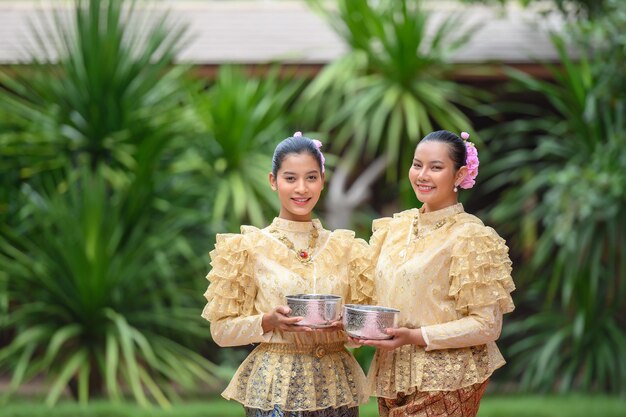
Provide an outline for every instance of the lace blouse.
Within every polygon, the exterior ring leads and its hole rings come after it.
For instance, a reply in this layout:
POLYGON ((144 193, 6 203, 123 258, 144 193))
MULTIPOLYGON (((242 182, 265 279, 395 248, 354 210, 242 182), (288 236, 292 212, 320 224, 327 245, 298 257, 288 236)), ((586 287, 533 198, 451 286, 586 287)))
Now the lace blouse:
POLYGON ((285 411, 311 411, 331 407, 356 406, 367 401, 365 376, 358 364, 344 346, 347 339, 344 332, 283 332, 276 330, 263 334, 261 323, 263 314, 280 305, 287 305, 285 296, 303 293, 319 293, 341 295, 345 303, 369 303, 373 292, 373 285, 367 245, 363 240, 355 239, 353 232, 345 230, 329 231, 323 229, 319 221, 297 222, 276 218, 268 228, 260 229, 250 226, 243 226, 240 234, 218 234, 215 249, 210 253, 212 268, 206 278, 211 282, 205 294, 207 301, 202 316, 210 321, 212 338, 220 346, 232 346, 261 343, 242 364, 222 395, 228 399, 233 399, 248 407, 269 410, 278 404, 285 411), (302 263, 295 251, 280 240, 279 236, 286 237, 296 249, 308 247, 313 226, 320 232, 317 242, 311 252, 311 263, 302 263))
POLYGON ((510 312, 515 308, 509 293, 515 289, 511 276, 511 263, 505 241, 491 228, 486 226, 475 216, 465 213, 461 204, 427 213, 414 209, 374 221, 370 244, 375 262, 375 298, 378 304, 400 309, 399 327, 421 328, 427 346, 406 345, 392 351, 377 351, 368 376, 369 389, 375 396, 393 398, 399 393, 408 394, 417 391, 451 391, 484 381, 499 367, 504 364, 504 360, 494 342, 499 336, 502 324, 502 314, 510 312))

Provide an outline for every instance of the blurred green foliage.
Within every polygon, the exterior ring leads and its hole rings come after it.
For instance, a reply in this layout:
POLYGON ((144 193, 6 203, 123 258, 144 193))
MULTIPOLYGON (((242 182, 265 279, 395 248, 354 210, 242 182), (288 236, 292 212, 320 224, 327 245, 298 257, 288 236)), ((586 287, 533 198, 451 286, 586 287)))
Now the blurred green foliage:
POLYGON ((595 21, 587 21, 571 26, 567 35, 553 35, 553 43, 559 53, 561 66, 548 68, 554 80, 544 82, 517 71, 509 71, 520 91, 532 91, 544 99, 547 105, 527 107, 523 118, 502 125, 484 136, 491 136, 492 152, 497 156, 484 171, 487 188, 503 188, 502 197, 491 210, 491 218, 513 237, 518 250, 526 255, 527 260, 518 267, 519 284, 525 288, 522 307, 529 309, 530 315, 508 326, 505 330, 515 341, 509 350, 513 357, 513 370, 522 376, 522 384, 530 389, 582 390, 626 393, 626 280, 626 175, 626 75, 626 37, 623 32, 626 21, 626 8, 623 2, 609 0, 607 14, 595 21), (570 58, 573 49, 578 59, 570 58))
POLYGON ((341 0, 332 8, 322 1, 310 0, 310 4, 324 16, 334 30, 350 48, 345 55, 325 67, 304 92, 302 114, 313 125, 332 136, 334 153, 347 149, 351 155, 364 153, 371 159, 384 152, 389 159, 388 179, 393 182, 408 169, 410 161, 402 156, 412 152, 417 142, 435 127, 456 131, 467 130, 471 124, 461 108, 476 106, 480 94, 475 90, 449 80, 448 76, 452 67, 449 57, 467 43, 473 28, 464 25, 462 15, 454 15, 435 25, 420 0, 377 2, 365 0, 341 0))
POLYGON ((13 373, 10 389, 4 393, 4 400, 23 383, 40 374, 50 375, 50 389, 45 403, 53 405, 66 387, 83 403, 92 395, 106 394, 115 401, 121 399, 120 382, 127 386, 140 404, 147 405, 146 392, 162 406, 169 404, 166 394, 176 399, 170 381, 192 390, 198 380, 216 383, 217 368, 196 352, 206 336, 206 327, 198 318, 198 309, 193 307, 197 294, 189 290, 187 274, 194 271, 188 266, 197 263, 194 252, 180 235, 181 223, 177 218, 151 207, 145 208, 140 218, 129 223, 123 210, 135 196, 132 186, 122 190, 110 188, 97 170, 94 174, 86 167, 72 173, 63 185, 68 189, 60 193, 58 187, 45 187, 43 192, 31 191, 28 212, 23 214, 22 228, 12 229, 5 225, 0 228, 0 265, 7 275, 6 291, 10 301, 9 315, 2 320, 1 328, 14 334, 12 341, 0 350, 0 367, 13 373))
POLYGON ((3 73, 1 80, 6 88, 0 95, 0 153, 3 203, 0 242, 0 286, 3 296, 0 331, 8 344, 0 347, 0 371, 12 373, 11 385, 3 395, 3 401, 23 383, 41 374, 49 375, 51 387, 46 402, 53 405, 66 387, 83 403, 93 394, 119 399, 127 387, 138 402, 146 406, 151 399, 164 406, 177 396, 172 383, 191 389, 200 381, 214 382, 220 370, 197 352, 206 344, 208 329, 199 316, 198 300, 201 290, 192 280, 201 277, 207 263, 195 253, 184 233, 188 225, 168 201, 156 172, 164 151, 174 136, 182 134, 178 123, 186 67, 173 66, 173 57, 179 52, 184 29, 172 24, 166 15, 153 12, 148 19, 134 13, 135 3, 118 0, 77 1, 67 14, 63 8, 39 17, 44 24, 33 32, 41 49, 52 38, 56 53, 26 69, 3 73))
POLYGON ((208 86, 198 82, 190 87, 184 105, 184 122, 188 131, 183 140, 178 140, 173 149, 177 156, 171 165, 171 171, 176 177, 180 192, 194 200, 194 206, 200 206, 209 213, 212 226, 218 230, 238 231, 238 227, 244 219, 260 227, 279 210, 278 201, 269 186, 268 174, 271 169, 273 151, 278 139, 288 137, 293 133, 288 128, 290 121, 290 110, 302 85, 302 80, 279 78, 279 67, 275 67, 262 77, 249 77, 240 69, 230 66, 223 66, 214 81, 208 86))
MULTIPOLYGON (((250 76, 240 68, 225 65, 211 82, 195 80, 186 67, 172 63, 187 33, 160 13, 136 17, 134 0, 79 0, 71 15, 43 16, 43 29, 34 29, 39 50, 47 37, 55 40, 57 59, 35 60, 32 66, 1 72, 0 111, 0 338, 0 371, 13 375, 8 395, 36 375, 47 375, 52 386, 46 402, 55 403, 66 386, 82 403, 95 394, 121 401, 127 393, 144 406, 154 401, 165 407, 179 396, 173 387, 194 388, 231 374, 233 358, 221 369, 202 356, 212 356, 207 324, 200 319, 209 251, 216 232, 233 231, 242 223, 264 224, 277 212, 278 204, 266 183, 274 145, 306 123, 334 139, 331 152, 366 163, 385 152, 391 160, 388 176, 377 185, 376 193, 395 200, 407 154, 424 134, 434 129, 468 130, 467 110, 485 101, 485 94, 450 80, 450 55, 468 41, 472 29, 461 25, 461 15, 440 22, 430 37, 424 29, 433 22, 418 0, 401 2, 339 1, 333 12, 315 0, 308 2, 324 16, 351 48, 345 56, 327 66, 309 85, 275 67, 262 76, 250 76)), ((533 97, 530 105, 521 98, 494 117, 514 120, 480 133, 487 141, 478 188, 470 198, 497 199, 487 212, 492 224, 509 239, 516 265, 518 315, 505 328, 505 344, 512 358, 509 368, 527 389, 624 392, 626 376, 626 302, 626 223, 625 82, 626 8, 617 0, 577 4, 571 30, 553 38, 562 62, 550 68, 552 79, 548 81, 510 70, 516 91, 533 97)), ((521 401, 515 415, 562 415, 592 414, 568 399, 556 406, 521 401)), ((359 349, 354 352, 362 366, 368 367, 372 350, 359 349)), ((600 415, 616 415, 612 405, 600 415)))

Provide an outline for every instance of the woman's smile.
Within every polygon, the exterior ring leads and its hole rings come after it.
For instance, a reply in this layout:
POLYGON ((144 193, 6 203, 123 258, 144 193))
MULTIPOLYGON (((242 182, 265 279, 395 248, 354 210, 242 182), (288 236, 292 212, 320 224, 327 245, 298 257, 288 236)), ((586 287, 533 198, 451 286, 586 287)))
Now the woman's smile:
POLYGON ((418 192, 425 194, 432 192, 436 187, 423 184, 416 184, 418 192))
POLYGON ((291 199, 294 203, 295 204, 299 206, 306 206, 311 200, 311 198, 309 197, 307 198, 297 197, 295 198, 291 198, 291 199))

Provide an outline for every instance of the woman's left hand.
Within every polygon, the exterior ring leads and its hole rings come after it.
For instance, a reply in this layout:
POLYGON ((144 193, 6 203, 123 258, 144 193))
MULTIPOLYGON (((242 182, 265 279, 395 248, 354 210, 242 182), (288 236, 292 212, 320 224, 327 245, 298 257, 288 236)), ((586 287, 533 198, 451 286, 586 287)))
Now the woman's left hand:
POLYGON ((356 339, 354 341, 362 345, 367 345, 386 350, 392 350, 404 345, 413 344, 420 346, 425 346, 426 344, 423 339, 421 329, 411 329, 404 327, 394 328, 386 329, 385 332, 389 335, 394 336, 390 339, 384 340, 356 339))

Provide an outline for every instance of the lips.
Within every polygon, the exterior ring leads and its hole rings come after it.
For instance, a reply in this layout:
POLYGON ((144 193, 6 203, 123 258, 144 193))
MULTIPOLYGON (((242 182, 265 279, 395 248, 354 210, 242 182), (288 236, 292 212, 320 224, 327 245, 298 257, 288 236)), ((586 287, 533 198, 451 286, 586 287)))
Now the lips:
POLYGON ((419 192, 426 193, 430 192, 435 189, 435 187, 426 185, 424 184, 416 184, 416 186, 419 192))
POLYGON ((291 199, 294 203, 295 204, 299 206, 304 206, 312 199, 310 198, 291 198, 291 199))

